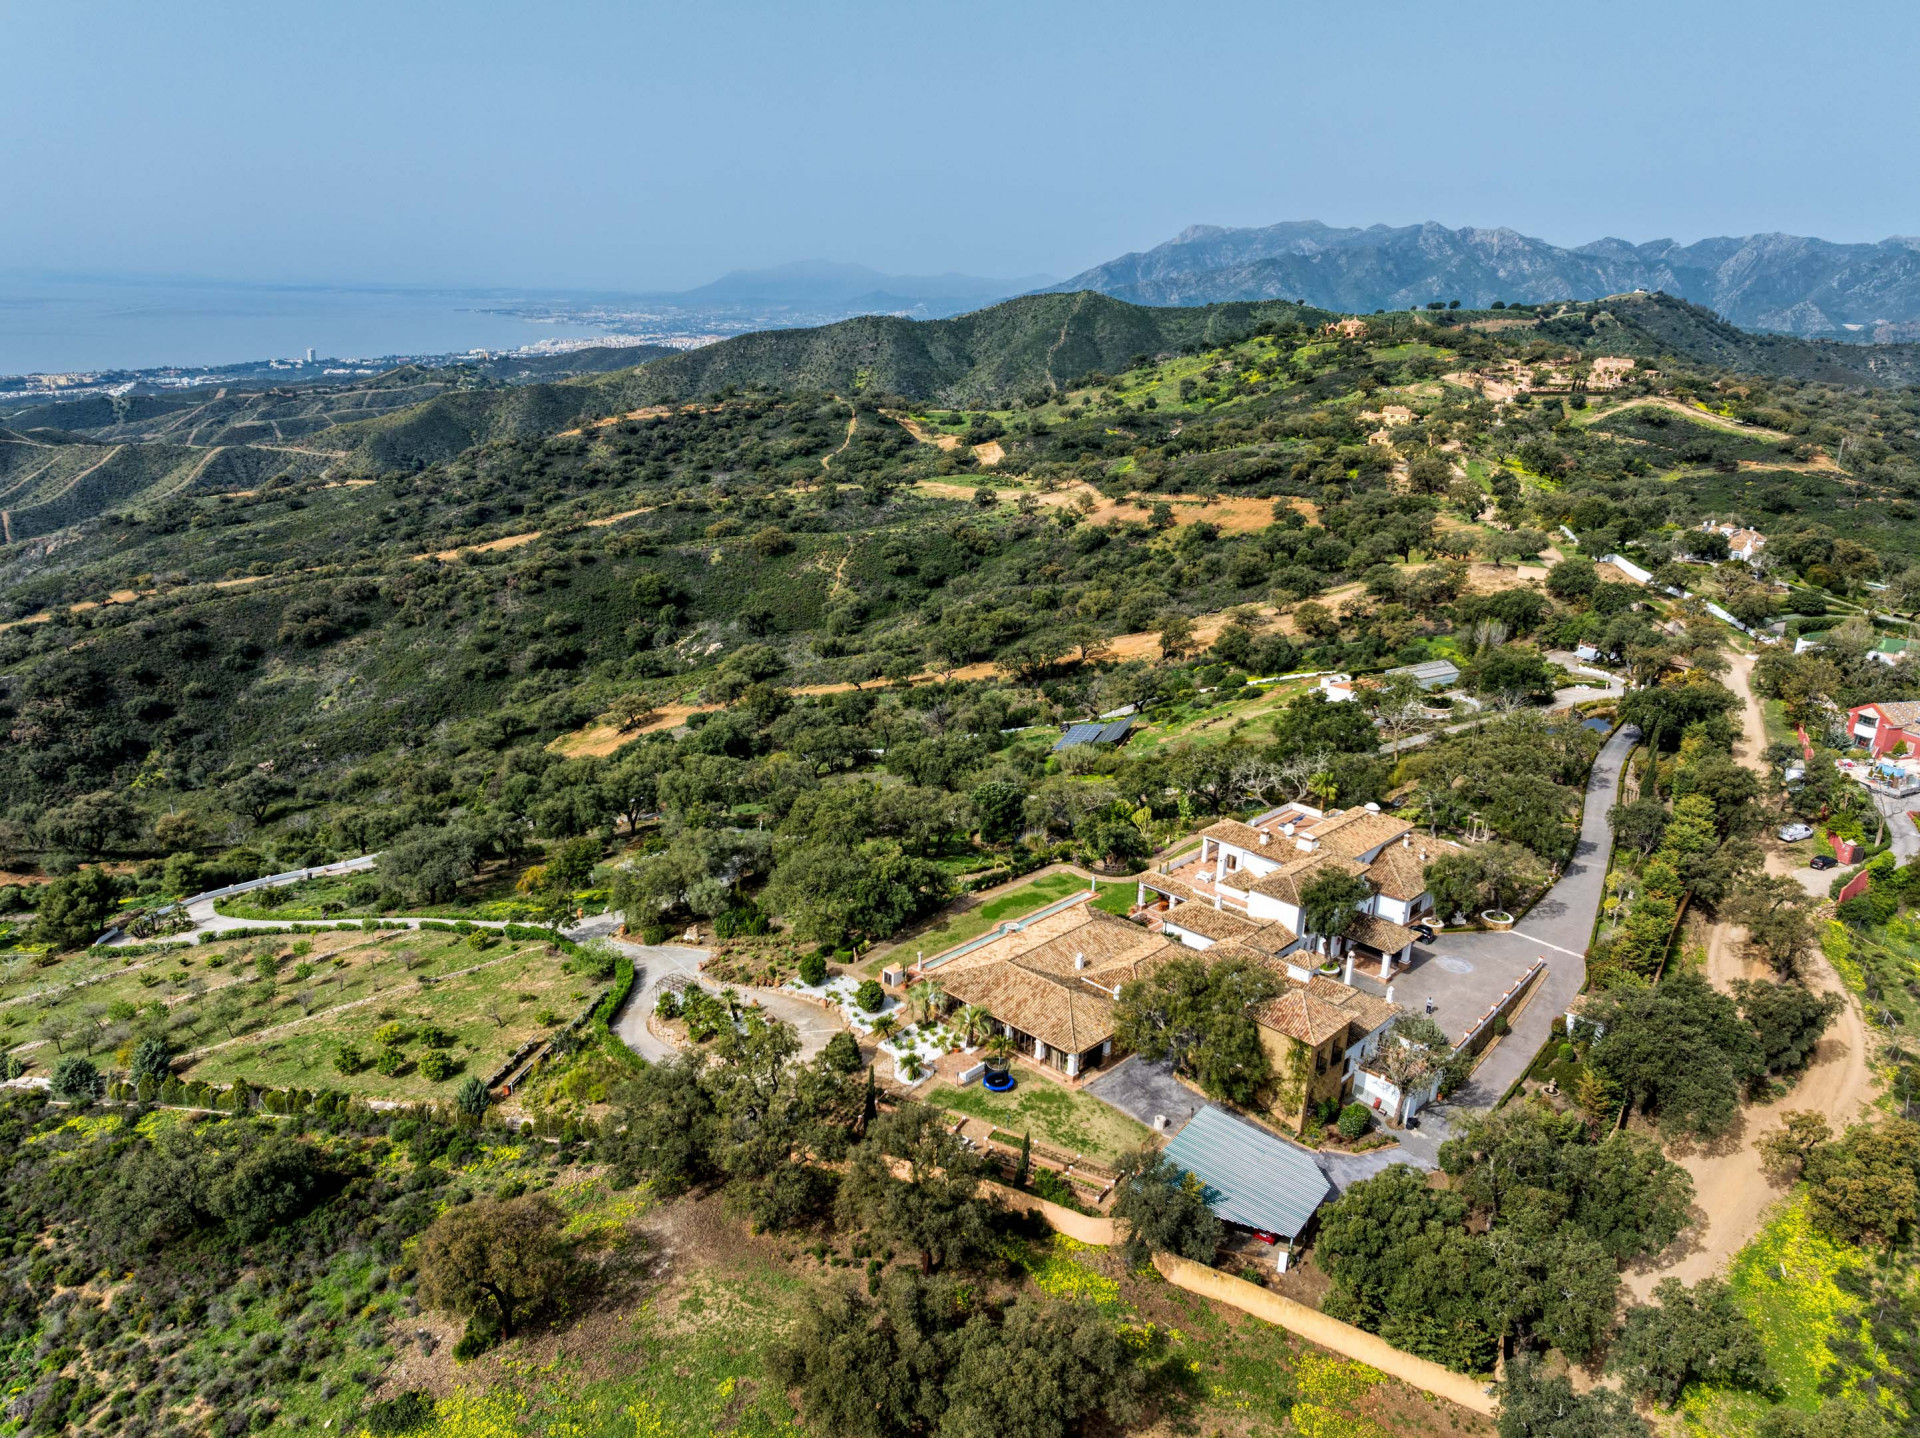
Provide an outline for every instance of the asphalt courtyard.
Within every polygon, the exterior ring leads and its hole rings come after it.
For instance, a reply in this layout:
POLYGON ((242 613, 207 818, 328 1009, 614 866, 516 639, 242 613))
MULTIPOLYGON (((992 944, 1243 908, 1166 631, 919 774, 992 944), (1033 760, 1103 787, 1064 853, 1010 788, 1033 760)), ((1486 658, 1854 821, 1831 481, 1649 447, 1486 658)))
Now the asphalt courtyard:
MULTIPOLYGON (((1586 983, 1586 951, 1603 894, 1613 835, 1607 815, 1615 803, 1621 766, 1640 734, 1630 724, 1615 732, 1601 750, 1588 780, 1579 839, 1562 876, 1511 932, 1441 933, 1432 945, 1415 945, 1413 965, 1392 979, 1393 1000, 1413 1014, 1429 1013, 1456 1042, 1537 959, 1545 959, 1547 970, 1510 1033, 1500 1041, 1450 1103, 1462 1109, 1490 1109, 1524 1072, 1548 1039, 1552 1020, 1563 1012, 1586 983)), ((1386 986, 1356 969, 1355 985, 1383 994, 1386 986)))

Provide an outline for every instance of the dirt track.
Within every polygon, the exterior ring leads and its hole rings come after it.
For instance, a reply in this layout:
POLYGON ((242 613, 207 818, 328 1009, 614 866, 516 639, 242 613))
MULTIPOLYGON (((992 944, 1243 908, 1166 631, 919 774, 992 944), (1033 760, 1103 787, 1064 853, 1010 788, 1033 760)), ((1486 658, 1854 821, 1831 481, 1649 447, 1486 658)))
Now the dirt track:
MULTIPOLYGON (((1659 1279, 1673 1275, 1690 1284, 1718 1272, 1758 1233, 1782 1193, 1765 1175, 1756 1145, 1759 1138, 1780 1126, 1783 1112, 1812 1109, 1823 1114, 1837 1131, 1856 1120, 1873 1098, 1878 1083, 1869 1065, 1870 1039, 1856 1003, 1818 949, 1807 960, 1806 982, 1813 991, 1841 993, 1847 1004, 1818 1047, 1813 1064, 1782 1100, 1745 1110, 1739 1130, 1714 1145, 1677 1158, 1695 1179, 1695 1205, 1704 1215, 1686 1237, 1691 1243, 1659 1266, 1627 1273, 1627 1286, 1635 1297, 1645 1299, 1659 1279)), ((1767 966, 1745 958, 1745 930, 1723 922, 1710 931, 1707 974, 1716 987, 1727 990, 1735 979, 1769 977, 1767 966)), ((1759 704, 1750 687, 1752 656, 1735 656, 1729 680, 1744 700, 1742 739, 1735 756, 1750 767, 1761 769, 1766 740, 1759 704)), ((1787 873, 1792 867, 1779 853, 1768 854, 1768 872, 1787 873)))

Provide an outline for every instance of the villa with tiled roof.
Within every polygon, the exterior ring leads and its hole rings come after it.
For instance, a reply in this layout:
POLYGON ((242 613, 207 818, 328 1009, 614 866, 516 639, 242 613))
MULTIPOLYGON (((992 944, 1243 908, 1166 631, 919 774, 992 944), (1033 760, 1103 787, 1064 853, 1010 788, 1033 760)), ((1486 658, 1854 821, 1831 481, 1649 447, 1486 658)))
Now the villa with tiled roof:
POLYGON ((1198 852, 1139 880, 1138 901, 1143 908, 1152 906, 1163 929, 1198 947, 1246 939, 1253 929, 1235 930, 1234 919, 1259 927, 1266 940, 1259 946, 1275 956, 1298 955, 1295 966, 1304 972, 1327 959, 1345 959, 1349 979, 1356 958, 1377 964, 1380 981, 1390 980, 1394 964, 1407 959, 1417 936, 1407 927, 1433 908, 1424 877, 1427 863, 1459 848, 1449 841, 1418 834, 1410 823, 1368 807, 1328 812, 1294 803, 1259 816, 1250 823, 1224 819, 1201 831, 1198 852), (1313 935, 1304 926, 1302 889, 1330 868, 1363 879, 1371 892, 1356 920, 1340 935, 1313 935))

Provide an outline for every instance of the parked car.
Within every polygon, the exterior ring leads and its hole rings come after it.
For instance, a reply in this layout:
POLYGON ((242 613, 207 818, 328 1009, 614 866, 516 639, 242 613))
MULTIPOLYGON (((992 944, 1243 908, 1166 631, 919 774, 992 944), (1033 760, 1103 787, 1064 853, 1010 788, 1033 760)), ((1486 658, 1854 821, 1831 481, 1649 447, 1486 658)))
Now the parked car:
POLYGON ((1820 855, 1812 859, 1809 864, 1810 868, 1817 871, 1824 871, 1838 867, 1838 862, 1835 858, 1825 855, 1820 855))
POLYGON ((1416 923, 1409 926, 1411 932, 1421 940, 1429 943, 1433 942, 1436 936, 1436 931, 1427 924, 1416 923))
POLYGON ((1784 842, 1797 842, 1810 838, 1814 831, 1810 825, 1803 823, 1791 823, 1778 830, 1778 837, 1784 842))

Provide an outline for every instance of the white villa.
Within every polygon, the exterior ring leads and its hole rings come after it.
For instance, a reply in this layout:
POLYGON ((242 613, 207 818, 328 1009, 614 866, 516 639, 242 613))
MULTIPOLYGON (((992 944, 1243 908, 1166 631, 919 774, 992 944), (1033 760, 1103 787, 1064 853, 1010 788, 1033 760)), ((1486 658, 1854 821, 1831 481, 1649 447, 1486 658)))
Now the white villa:
POLYGON ((1304 982, 1314 967, 1344 959, 1345 979, 1350 982, 1356 961, 1377 962, 1380 982, 1390 981, 1395 965, 1409 962, 1416 936, 1407 926, 1433 910, 1424 875, 1427 863, 1459 848, 1449 841, 1417 834, 1412 824, 1380 812, 1375 806, 1327 812, 1295 802, 1258 816, 1249 824, 1225 819, 1201 831, 1199 851, 1163 870, 1140 875, 1138 901, 1165 933, 1198 950, 1227 942, 1288 960, 1288 974, 1304 982), (1340 936, 1315 935, 1304 927, 1300 888, 1329 866, 1363 878, 1371 891, 1356 922, 1340 936))

